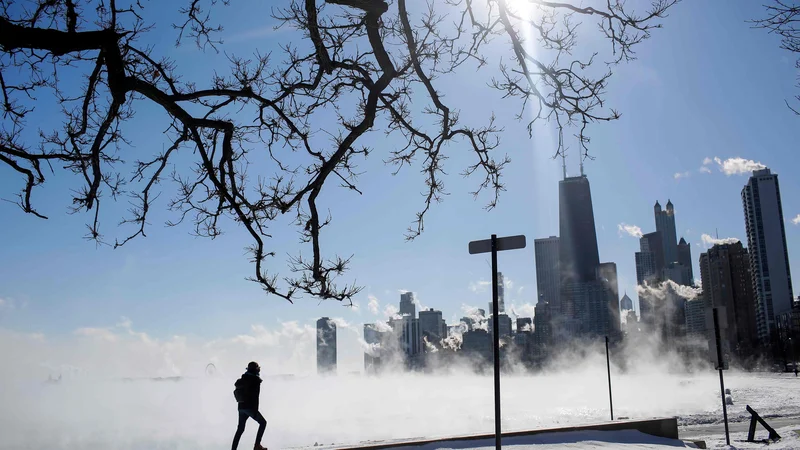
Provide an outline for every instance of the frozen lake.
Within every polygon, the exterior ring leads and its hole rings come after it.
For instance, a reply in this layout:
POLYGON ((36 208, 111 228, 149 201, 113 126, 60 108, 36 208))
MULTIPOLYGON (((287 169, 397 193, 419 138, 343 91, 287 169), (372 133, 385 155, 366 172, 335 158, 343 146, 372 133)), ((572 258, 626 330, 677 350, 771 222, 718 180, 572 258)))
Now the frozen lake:
MULTIPOLYGON (((27 383, 4 387, 0 411, 0 449, 216 449, 228 447, 236 424, 236 407, 231 393, 234 376, 214 376, 176 381, 73 380, 51 385, 27 383)), ((365 441, 493 432, 492 377, 471 375, 402 375, 371 377, 353 375, 323 379, 314 377, 285 380, 266 379, 262 386, 262 412, 269 422, 264 444, 272 448, 355 443, 365 441)), ((582 371, 567 371, 538 375, 509 375, 502 378, 503 428, 507 431, 604 421, 609 418, 605 372, 588 367, 582 371)), ((658 416, 678 416, 681 425, 717 423, 722 420, 717 372, 709 371, 696 374, 634 373, 613 377, 615 417, 644 418, 658 416)), ((744 409, 748 403, 765 417, 800 415, 800 379, 785 374, 752 374, 728 372, 725 386, 731 389, 735 404, 728 409, 731 420, 744 420, 747 415, 744 409)), ((250 422, 240 448, 251 448, 256 422, 250 422)))

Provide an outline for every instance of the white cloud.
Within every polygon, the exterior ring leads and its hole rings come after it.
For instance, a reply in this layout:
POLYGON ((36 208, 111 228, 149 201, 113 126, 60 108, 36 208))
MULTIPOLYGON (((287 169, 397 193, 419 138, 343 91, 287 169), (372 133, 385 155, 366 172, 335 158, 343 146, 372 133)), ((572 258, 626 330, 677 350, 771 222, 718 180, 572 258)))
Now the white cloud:
POLYGON ((482 293, 487 291, 489 286, 491 285, 491 281, 480 280, 478 281, 469 282, 468 289, 474 293, 482 293))
POLYGON ((626 233, 632 237, 641 238, 643 234, 641 228, 635 225, 629 225, 621 222, 618 226, 618 231, 621 237, 623 232, 626 233))
POLYGON ((395 305, 391 304, 387 304, 385 308, 384 309, 384 316, 388 318, 393 318, 398 317, 399 309, 395 305))
POLYGON ((701 239, 704 245, 704 247, 708 248, 714 245, 721 244, 732 244, 741 241, 737 238, 726 238, 718 239, 711 236, 707 234, 702 234, 701 239))
POLYGON ((766 166, 760 162, 739 157, 734 157, 723 160, 718 157, 714 157, 713 160, 707 156, 703 161, 703 165, 700 169, 700 172, 707 173, 712 173, 708 166, 715 162, 719 169, 719 170, 729 176, 734 175, 749 174, 754 171, 766 168, 766 166))
POLYGON ((110 342, 117 342, 118 339, 116 334, 107 328, 98 328, 86 327, 77 329, 74 332, 75 335, 110 342))
POLYGON ((722 163, 722 171, 728 176, 736 174, 748 174, 756 170, 764 169, 766 166, 759 162, 738 157, 726 159, 722 163))
POLYGON ((792 224, 796 225, 800 225, 800 214, 797 215, 797 216, 792 219, 791 220, 792 224))
POLYGON ((372 295, 368 295, 369 302, 368 304, 368 308, 371 313, 375 315, 377 315, 379 311, 380 307, 379 301, 376 297, 372 295))
POLYGON ((675 173, 673 176, 675 180, 678 180, 682 178, 687 178, 690 176, 690 172, 688 171, 680 173, 675 173))

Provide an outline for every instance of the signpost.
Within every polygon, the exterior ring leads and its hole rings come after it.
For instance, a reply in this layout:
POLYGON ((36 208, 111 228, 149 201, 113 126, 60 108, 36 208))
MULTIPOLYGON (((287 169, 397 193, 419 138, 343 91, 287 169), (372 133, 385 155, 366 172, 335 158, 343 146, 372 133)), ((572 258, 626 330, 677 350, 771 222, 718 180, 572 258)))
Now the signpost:
POLYGON ((495 444, 497 450, 501 450, 501 411, 500 392, 499 325, 497 252, 501 251, 525 248, 526 244, 526 240, 524 235, 511 236, 499 238, 493 234, 490 239, 469 242, 469 254, 477 254, 491 252, 492 284, 493 306, 492 304, 493 322, 493 347, 494 381, 495 425, 495 444))
POLYGON ((716 367, 719 372, 721 394, 726 438, 726 445, 730 445, 729 432, 727 414, 727 410, 723 375, 723 371, 726 367, 725 361, 723 359, 723 355, 720 334, 720 329, 718 313, 718 308, 713 308, 713 320, 715 337, 716 351, 716 367))
POLYGON ((608 336, 605 336, 605 345, 607 361, 608 380, 609 394, 610 409, 611 421, 614 421, 613 406, 612 388, 611 381, 610 365, 609 346, 609 340, 608 336))

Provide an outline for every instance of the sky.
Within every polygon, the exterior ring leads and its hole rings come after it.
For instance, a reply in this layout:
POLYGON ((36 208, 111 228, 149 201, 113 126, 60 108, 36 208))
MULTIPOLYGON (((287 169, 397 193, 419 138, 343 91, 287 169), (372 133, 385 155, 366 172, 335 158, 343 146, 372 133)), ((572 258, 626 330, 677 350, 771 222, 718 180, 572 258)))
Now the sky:
MULTIPOLYGON (((353 255, 351 269, 341 279, 364 287, 351 309, 337 302, 303 298, 293 304, 264 294, 257 284, 245 280, 253 271, 244 250, 249 243, 243 231, 228 223, 224 235, 214 240, 193 237, 188 226, 169 228, 162 225, 173 216, 161 209, 153 216, 147 237, 138 239, 117 250, 84 240, 88 213, 68 214, 69 194, 77 179, 59 170, 34 195, 35 205, 49 220, 27 215, 10 202, 0 202, 0 329, 5 337, 22 334, 56 340, 138 333, 160 342, 184 335, 207 342, 239 336, 241 342, 290 329, 309 339, 308 329, 319 316, 339 317, 346 325, 352 360, 358 360, 357 332, 361 324, 385 318, 405 290, 415 291, 421 307, 440 309, 450 324, 464 315, 464 307, 486 307, 491 299, 489 257, 467 254, 468 241, 524 233, 529 247, 500 254, 498 266, 507 278, 506 307, 530 316, 536 297, 533 239, 558 234, 558 185, 562 164, 552 158, 555 148, 553 128, 544 124, 534 127, 532 139, 513 116, 519 106, 484 86, 493 73, 490 66, 479 72, 465 71, 441 89, 459 107, 464 121, 485 120, 493 109, 504 131, 501 150, 513 160, 504 174, 506 189, 494 211, 483 209, 489 198, 470 196, 479 181, 458 176, 471 161, 462 146, 448 149, 446 188, 450 194, 427 215, 424 235, 407 243, 403 234, 422 205, 424 184, 418 165, 392 176, 394 168, 382 162, 398 142, 377 132, 365 137, 376 149, 360 166, 359 194, 331 186, 322 193, 323 205, 334 219, 321 238, 325 255, 353 255)), ((672 8, 663 28, 637 47, 637 60, 615 67, 606 98, 623 115, 619 121, 590 125, 592 160, 585 161, 585 172, 591 183, 600 259, 617 263, 620 289, 636 300, 634 253, 639 250, 636 233, 654 231, 653 204, 674 202, 678 235, 691 243, 695 277, 699 279, 697 259, 711 243, 704 235, 746 240, 740 194, 752 167, 765 165, 779 175, 790 261, 795 281, 800 262, 800 226, 791 220, 800 216, 800 184, 795 176, 800 120, 783 103, 797 94, 794 56, 779 48, 779 39, 745 22, 764 14, 760 2, 739 0, 720 8, 716 2, 683 2, 672 8)), ((241 9, 227 8, 221 18, 235 24, 223 32, 225 53, 275 50, 294 35, 264 23, 265 14, 242 14, 241 9)), ((165 45, 156 49, 181 61, 187 75, 201 81, 224 67, 225 54, 203 53, 188 44, 176 49, 165 45)), ((163 117, 143 107, 130 132, 135 151, 161 147, 166 142, 156 130, 163 129, 163 117)), ((270 243, 279 256, 299 251, 297 232, 280 221, 273 230, 275 237, 270 243)), ((0 165, 0 198, 12 199, 22 185, 17 173, 0 165)), ((609 51, 588 19, 580 29, 582 44, 609 51)), ((115 215, 129 207, 124 200, 107 208, 103 232, 117 236, 115 215)), ((152 33, 153 42, 172 43, 174 31, 163 25, 152 33)), ((41 123, 59 120, 55 110, 41 108, 41 123)), ((568 156, 568 173, 578 174, 578 156, 568 156)), ((279 271, 286 267, 280 256, 269 267, 279 271)))

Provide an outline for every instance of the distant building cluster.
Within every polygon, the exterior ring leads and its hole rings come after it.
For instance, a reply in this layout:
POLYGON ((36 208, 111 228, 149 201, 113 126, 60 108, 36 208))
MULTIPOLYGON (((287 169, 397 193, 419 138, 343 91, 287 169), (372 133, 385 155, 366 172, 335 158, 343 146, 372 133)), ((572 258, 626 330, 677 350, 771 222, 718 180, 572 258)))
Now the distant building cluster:
MULTIPOLYGON (((559 235, 534 240, 537 299, 533 317, 511 317, 506 313, 503 274, 498 272, 498 330, 501 341, 501 359, 513 358, 536 367, 556 349, 577 341, 607 337, 614 345, 624 339, 655 338, 662 349, 675 351, 690 358, 716 356, 711 310, 718 308, 723 354, 743 362, 765 356, 792 358, 800 336, 800 302, 794 302, 778 177, 767 168, 755 171, 741 193, 748 247, 735 239, 717 239, 713 246, 699 256, 701 287, 695 284, 690 246, 683 237, 677 239, 675 207, 669 199, 663 209, 657 200, 653 208, 655 231, 641 234, 635 260, 639 314, 627 292, 620 298, 616 263, 600 262, 590 186, 587 176, 565 177, 559 183, 559 235)), ((457 357, 489 362, 493 357, 491 303, 487 310, 475 309, 449 327, 440 311, 432 308, 419 311, 412 291, 400 295, 399 313, 387 321, 363 325, 365 372, 378 373, 390 366, 417 369, 457 357)), ((336 371, 336 325, 324 317, 317 322, 317 363, 320 374, 336 371)))
POLYGON ((741 193, 747 246, 735 239, 716 239, 713 246, 699 256, 701 286, 694 286, 690 248, 683 238, 676 244, 674 207, 669 201, 663 211, 657 201, 654 207, 656 231, 643 235, 640 241, 640 251, 635 254, 636 269, 639 288, 640 319, 637 328, 638 332, 655 332, 667 348, 692 356, 694 352, 707 352, 709 359, 716 360, 716 346, 713 326, 712 311, 717 308, 722 350, 726 360, 734 359, 743 364, 751 363, 763 356, 775 359, 794 358, 792 337, 800 336, 800 310, 793 296, 778 176, 766 168, 754 171, 741 193), (698 347, 698 341, 706 344, 698 347))

